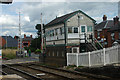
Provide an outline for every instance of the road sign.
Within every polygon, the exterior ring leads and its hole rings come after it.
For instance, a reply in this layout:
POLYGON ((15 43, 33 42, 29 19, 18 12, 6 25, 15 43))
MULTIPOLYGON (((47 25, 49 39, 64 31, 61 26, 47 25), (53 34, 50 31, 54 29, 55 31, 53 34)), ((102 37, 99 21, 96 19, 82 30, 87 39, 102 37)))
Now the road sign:
POLYGON ((0 3, 4 4, 8 4, 12 3, 13 0, 0 0, 0 3))

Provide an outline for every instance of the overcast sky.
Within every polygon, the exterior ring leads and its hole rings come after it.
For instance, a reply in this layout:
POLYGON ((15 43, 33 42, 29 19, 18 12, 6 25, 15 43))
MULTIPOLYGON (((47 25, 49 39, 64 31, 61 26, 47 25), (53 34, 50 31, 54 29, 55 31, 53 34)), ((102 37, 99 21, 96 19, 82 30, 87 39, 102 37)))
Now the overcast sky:
MULTIPOLYGON (((65 14, 75 11, 80 10, 84 12, 97 21, 97 23, 101 22, 102 20, 103 15, 107 15, 108 19, 112 19, 114 17, 118 15, 118 3, 116 2, 79 2, 75 1, 77 2, 13 2, 13 4, 6 5, 2 5, 2 14, 0 16, 0 30, 2 27, 2 34, 0 35, 9 35, 13 36, 18 35, 18 14, 20 10, 21 12, 21 19, 22 33, 22 37, 24 33, 25 34, 29 36, 31 33, 34 37, 37 36, 35 26, 36 24, 40 23, 40 14, 42 11, 43 15, 43 23, 45 23, 45 24, 49 22, 58 16, 59 17, 65 14)), ((113 0, 109 0, 111 1, 113 0)))

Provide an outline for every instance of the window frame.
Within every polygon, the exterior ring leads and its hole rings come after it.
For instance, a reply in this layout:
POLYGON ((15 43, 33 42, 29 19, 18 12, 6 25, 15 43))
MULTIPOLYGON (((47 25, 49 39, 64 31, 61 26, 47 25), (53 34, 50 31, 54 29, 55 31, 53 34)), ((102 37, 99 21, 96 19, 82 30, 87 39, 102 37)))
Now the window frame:
POLYGON ((74 27, 73 26, 73 31, 74 33, 78 33, 78 27, 74 27), (75 28, 77 29, 77 32, 75 32, 75 28))
POLYGON ((72 28, 74 27, 68 27, 68 33, 73 33, 73 29, 72 28), (72 30, 69 30, 70 29, 72 30))
POLYGON ((93 31, 93 27, 91 26, 87 26, 87 32, 92 32, 93 31))
POLYGON ((86 32, 86 26, 85 25, 81 25, 81 33, 84 33, 86 32), (82 29, 84 26, 84 32, 82 31, 83 29, 82 29))

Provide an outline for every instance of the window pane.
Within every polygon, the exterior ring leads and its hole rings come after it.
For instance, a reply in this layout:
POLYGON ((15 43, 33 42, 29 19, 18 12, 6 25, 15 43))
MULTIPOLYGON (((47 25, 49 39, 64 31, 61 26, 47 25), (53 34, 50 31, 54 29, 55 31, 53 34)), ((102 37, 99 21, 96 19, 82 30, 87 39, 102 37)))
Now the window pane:
POLYGON ((55 29, 55 35, 58 35, 58 31, 59 30, 55 29))
POLYGON ((87 30, 88 32, 92 32, 92 26, 87 26, 87 30))
POLYGON ((72 33, 72 27, 69 27, 68 29, 68 33, 72 33))
POLYGON ((73 53, 77 53, 77 48, 73 48, 73 53))
POLYGON ((74 29, 74 33, 78 33, 78 28, 76 26, 74 29))
POLYGON ((85 26, 81 26, 81 32, 85 32, 85 26))
POLYGON ((60 28, 60 33, 62 36, 62 28, 60 28))
POLYGON ((64 27, 62 27, 62 34, 64 34, 64 27))

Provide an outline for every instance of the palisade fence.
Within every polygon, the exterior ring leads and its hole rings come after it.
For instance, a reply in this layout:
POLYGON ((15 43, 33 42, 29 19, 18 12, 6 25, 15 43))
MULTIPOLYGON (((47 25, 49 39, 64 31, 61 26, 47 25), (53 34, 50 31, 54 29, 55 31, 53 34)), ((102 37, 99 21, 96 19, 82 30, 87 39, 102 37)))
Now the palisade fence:
POLYGON ((92 66, 105 65, 107 64, 118 63, 120 62, 120 46, 112 46, 114 47, 106 48, 99 50, 91 52, 81 53, 67 53, 67 65, 76 65, 77 67, 80 66, 90 66, 88 67, 92 66))

